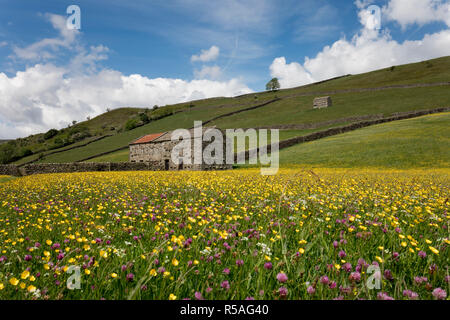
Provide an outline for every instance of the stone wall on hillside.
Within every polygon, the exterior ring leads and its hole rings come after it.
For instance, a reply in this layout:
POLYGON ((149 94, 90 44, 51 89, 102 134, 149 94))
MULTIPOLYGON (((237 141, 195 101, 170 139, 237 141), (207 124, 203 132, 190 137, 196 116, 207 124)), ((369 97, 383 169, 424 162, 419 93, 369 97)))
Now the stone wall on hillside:
MULTIPOLYGON (((103 163, 48 163, 30 164, 19 167, 15 165, 0 165, 0 175, 20 176, 24 176, 36 174, 61 173, 82 172, 97 172, 120 171, 162 171, 166 169, 161 161, 152 161, 154 162, 134 163, 129 162, 113 163, 109 162, 103 163)), ((190 170, 221 170, 232 169, 232 165, 209 165, 203 164, 190 170)), ((169 170, 178 170, 178 168, 170 166, 169 170)))

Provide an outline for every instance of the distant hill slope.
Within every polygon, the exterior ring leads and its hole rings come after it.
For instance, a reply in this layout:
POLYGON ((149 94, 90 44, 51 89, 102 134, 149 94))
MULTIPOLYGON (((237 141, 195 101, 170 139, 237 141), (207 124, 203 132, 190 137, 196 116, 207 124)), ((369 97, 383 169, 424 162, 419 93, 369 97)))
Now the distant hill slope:
POLYGON ((405 168, 450 167, 450 113, 441 113, 405 120, 396 121, 364 128, 354 131, 294 146, 280 151, 280 162, 281 166, 294 164, 321 167, 339 167, 343 168, 362 167, 405 168))
POLYGON ((207 121, 217 117, 207 125, 215 125, 221 128, 256 127, 279 127, 285 125, 298 125, 299 129, 280 133, 286 137, 322 130, 333 126, 353 123, 357 117, 388 116, 397 112, 413 111, 450 106, 450 78, 450 56, 438 59, 380 70, 364 74, 348 76, 305 86, 273 92, 263 92, 231 98, 215 98, 162 107, 152 110, 124 108, 111 111, 89 121, 80 122, 71 128, 63 130, 59 134, 69 140, 73 131, 89 132, 89 135, 67 146, 55 147, 55 140, 58 136, 43 141, 43 134, 37 136, 31 145, 23 144, 23 138, 15 141, 18 149, 30 148, 33 154, 22 157, 14 163, 21 164, 32 161, 43 162, 65 162, 80 161, 104 153, 109 153, 114 159, 118 157, 124 161, 128 158, 126 150, 116 150, 126 148, 129 142, 145 134, 192 127, 195 120, 207 121), (317 95, 332 92, 333 106, 326 109, 316 110, 312 108, 312 100, 317 95), (149 117, 149 123, 140 123, 135 129, 127 130, 127 125, 131 122, 138 123, 142 112, 149 117), (280 100, 252 110, 247 109, 264 103, 278 97, 280 100), (403 88, 398 86, 435 84, 429 87, 403 88), (382 90, 360 90, 367 88, 382 88, 382 90), (95 140, 100 137, 106 138, 87 144, 90 140, 95 140), (233 115, 227 115, 237 111, 244 111, 233 115), (48 154, 56 150, 61 152, 48 154))

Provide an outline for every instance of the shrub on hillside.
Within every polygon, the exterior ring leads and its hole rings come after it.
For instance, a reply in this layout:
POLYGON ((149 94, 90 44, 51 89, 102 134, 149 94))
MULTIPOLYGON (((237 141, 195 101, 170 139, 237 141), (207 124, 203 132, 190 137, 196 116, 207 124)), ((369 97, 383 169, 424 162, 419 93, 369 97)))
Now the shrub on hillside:
POLYGON ((150 120, 147 114, 145 113, 140 113, 139 116, 140 120, 145 124, 149 123, 150 120))
POLYGON ((51 129, 44 134, 44 139, 47 140, 52 138, 58 134, 58 130, 54 129, 51 129))
POLYGON ((133 129, 137 127, 138 127, 138 121, 135 119, 130 119, 126 122, 125 129, 127 131, 131 130, 133 129))

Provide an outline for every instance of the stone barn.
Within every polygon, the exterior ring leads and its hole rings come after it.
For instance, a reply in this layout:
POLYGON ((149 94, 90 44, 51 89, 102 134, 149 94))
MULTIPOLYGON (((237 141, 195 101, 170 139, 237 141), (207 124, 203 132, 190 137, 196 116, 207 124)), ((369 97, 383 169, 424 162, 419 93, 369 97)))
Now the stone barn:
POLYGON ((326 108, 332 106, 332 101, 331 97, 327 96, 325 97, 318 97, 314 99, 313 104, 313 108, 315 109, 326 108))
POLYGON ((202 164, 194 164, 194 155, 195 151, 194 144, 195 139, 201 139, 201 149, 202 155, 206 146, 212 143, 210 141, 204 142, 202 138, 204 133, 210 128, 202 128, 202 137, 198 138, 194 138, 194 129, 189 130, 191 138, 189 140, 191 148, 191 163, 184 163, 177 164, 172 161, 171 154, 173 149, 181 140, 172 141, 172 131, 146 135, 139 138, 129 144, 129 162, 139 162, 148 163, 151 168, 155 170, 221 170, 232 169, 232 165, 228 165, 225 163, 226 141, 225 134, 222 130, 223 142, 223 152, 222 163, 216 164, 206 164, 203 158, 202 164))

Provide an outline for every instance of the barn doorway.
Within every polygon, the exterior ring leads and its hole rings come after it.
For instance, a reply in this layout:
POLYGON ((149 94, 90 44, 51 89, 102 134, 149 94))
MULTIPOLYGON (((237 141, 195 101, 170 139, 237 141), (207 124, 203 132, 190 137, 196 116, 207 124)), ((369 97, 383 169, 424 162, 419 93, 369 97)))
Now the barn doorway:
POLYGON ((164 163, 165 165, 165 170, 168 171, 169 169, 169 159, 166 159, 164 163))
POLYGON ((183 163, 181 159, 180 162, 178 166, 178 170, 183 170, 183 163))

